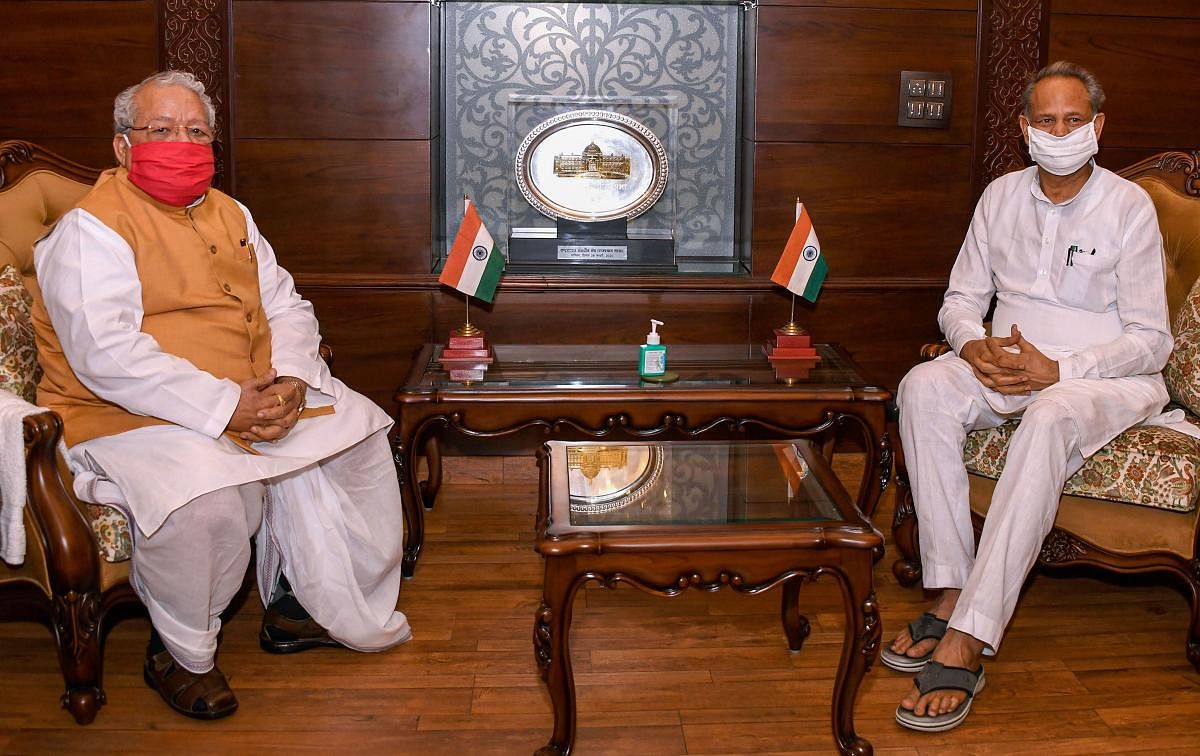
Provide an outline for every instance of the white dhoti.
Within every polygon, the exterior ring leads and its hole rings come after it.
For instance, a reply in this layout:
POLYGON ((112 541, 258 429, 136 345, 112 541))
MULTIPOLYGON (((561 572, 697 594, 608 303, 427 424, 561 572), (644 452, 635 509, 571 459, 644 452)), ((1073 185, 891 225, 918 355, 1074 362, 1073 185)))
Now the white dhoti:
POLYGON ((1169 398, 1159 375, 1143 375, 1119 378, 1066 380, 1027 396, 1006 396, 982 387, 967 361, 950 354, 912 369, 899 386, 900 430, 917 516, 925 587, 963 589, 949 625, 997 649, 1013 612, 1023 583, 1054 520, 1063 483, 1081 467, 1085 459, 1125 429, 1157 415, 1169 398), (1004 470, 997 482, 976 554, 968 494, 968 479, 961 455, 968 431, 994 427, 1017 417, 1022 419, 1010 442, 1004 470))
POLYGON ((80 443, 68 451, 76 477, 76 492, 81 498, 122 508, 135 526, 131 582, 148 609, 153 623, 177 662, 195 673, 213 667, 221 614, 240 587, 250 559, 250 538, 257 534, 259 591, 265 605, 282 570, 301 605, 338 641, 357 650, 377 651, 402 643, 412 635, 405 616, 395 609, 402 577, 403 517, 399 487, 386 433, 392 421, 376 405, 338 383, 335 390, 336 414, 303 419, 286 438, 275 444, 256 444, 259 455, 249 455, 225 438, 215 440, 179 426, 155 426, 80 443))

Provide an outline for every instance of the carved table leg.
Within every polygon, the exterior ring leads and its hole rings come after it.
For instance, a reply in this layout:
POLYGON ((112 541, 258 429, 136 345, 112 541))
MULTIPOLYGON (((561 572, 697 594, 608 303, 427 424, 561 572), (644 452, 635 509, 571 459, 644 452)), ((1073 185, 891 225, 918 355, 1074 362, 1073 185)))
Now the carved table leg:
POLYGON ((866 756, 873 753, 873 748, 867 740, 856 735, 853 720, 855 698, 862 680, 879 653, 881 627, 872 579, 873 560, 868 550, 845 562, 845 573, 840 576, 846 615, 846 626, 842 653, 835 685, 832 706, 833 735, 840 753, 866 756))
POLYGON ((421 482, 421 498, 424 509, 428 511, 432 510, 442 482, 442 469, 440 447, 436 436, 431 435, 425 440, 424 447, 429 474, 428 478, 421 482))
POLYGON ((545 573, 542 604, 537 611, 534 633, 534 651, 541 674, 550 694, 554 717, 554 730, 550 741, 536 752, 537 756, 567 756, 573 747, 576 721, 575 694, 569 647, 569 632, 575 594, 581 581, 575 573, 575 560, 568 557, 559 558, 549 557, 545 559, 545 573))
POLYGON ((803 582, 803 578, 794 578, 785 582, 782 588, 781 618, 790 651, 796 652, 800 650, 805 639, 809 636, 811 629, 810 622, 799 610, 799 595, 803 582))
POLYGON ((398 439, 395 453, 403 497, 402 502, 405 524, 405 546, 402 564, 402 577, 411 578, 415 571, 415 566, 423 546, 424 534, 424 515, 423 490, 416 478, 416 457, 415 450, 417 439, 410 439, 407 448, 398 439))

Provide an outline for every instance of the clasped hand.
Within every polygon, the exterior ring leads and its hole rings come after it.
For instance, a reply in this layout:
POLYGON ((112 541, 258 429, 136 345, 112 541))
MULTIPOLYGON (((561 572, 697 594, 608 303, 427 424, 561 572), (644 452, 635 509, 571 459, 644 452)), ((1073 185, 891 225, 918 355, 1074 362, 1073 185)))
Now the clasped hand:
POLYGON ((1045 388, 1059 381, 1058 363, 1045 355, 1022 336, 1016 324, 1012 324, 1010 336, 1004 337, 993 336, 968 342, 959 352, 959 356, 970 364, 978 380, 986 387, 1006 395, 1023 395, 1045 388))
POLYGON ((298 378, 277 379, 277 373, 273 368, 265 375, 240 382, 241 395, 237 406, 226 428, 247 442, 277 441, 287 436, 295 425, 304 406, 304 392, 298 378))

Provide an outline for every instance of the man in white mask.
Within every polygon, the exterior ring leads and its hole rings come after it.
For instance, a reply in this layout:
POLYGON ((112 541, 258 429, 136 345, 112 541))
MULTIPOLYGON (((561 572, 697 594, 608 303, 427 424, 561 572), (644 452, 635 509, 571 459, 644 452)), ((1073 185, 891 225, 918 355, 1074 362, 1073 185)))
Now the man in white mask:
POLYGON ((982 656, 995 654, 1041 544, 1053 523, 1062 487, 1090 455, 1128 427, 1156 417, 1169 399, 1160 374, 1172 347, 1164 289, 1163 247, 1153 203, 1143 190, 1093 162, 1105 121, 1102 89, 1090 71, 1061 61, 1039 71, 1025 88, 1020 126, 1035 165, 994 180, 983 193, 951 273, 938 323, 954 351, 911 370, 899 386, 900 430, 917 512, 925 588, 942 591, 928 612, 905 628, 882 654, 885 666, 919 674, 895 713, 899 724, 920 731, 943 731, 960 725, 985 681, 982 656), (968 431, 997 426, 1015 417, 1022 420, 1012 437, 976 554, 962 450, 968 431), (995 297, 991 337, 982 323, 995 297))

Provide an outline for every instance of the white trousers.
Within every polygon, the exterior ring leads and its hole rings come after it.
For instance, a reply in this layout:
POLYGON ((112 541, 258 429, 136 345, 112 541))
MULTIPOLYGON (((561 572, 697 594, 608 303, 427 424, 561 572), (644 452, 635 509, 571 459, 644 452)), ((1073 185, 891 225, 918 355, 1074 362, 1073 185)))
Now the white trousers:
POLYGON ((1157 376, 1067 380, 1027 396, 1005 396, 981 386, 966 361, 952 355, 916 366, 902 381, 898 391, 901 438, 917 515, 925 587, 963 589, 948 626, 971 635, 996 650, 1015 609, 1021 588, 1055 519, 1061 488, 1090 455, 1124 429, 1155 415, 1168 399, 1157 376), (962 456, 967 432, 996 426, 1017 417, 1022 419, 1009 444, 1004 470, 996 485, 976 554, 968 494, 968 478, 962 456))
POLYGON ((149 538, 136 528, 130 581, 148 610, 152 622, 173 657, 186 669, 200 674, 214 667, 221 614, 242 585, 251 555, 250 539, 258 534, 259 593, 266 604, 281 570, 286 575, 299 602, 335 639, 356 650, 378 651, 400 644, 412 636, 405 615, 395 609, 400 588, 403 547, 403 517, 399 488, 385 429, 339 454, 278 478, 229 487, 196 497, 175 511, 149 538))

